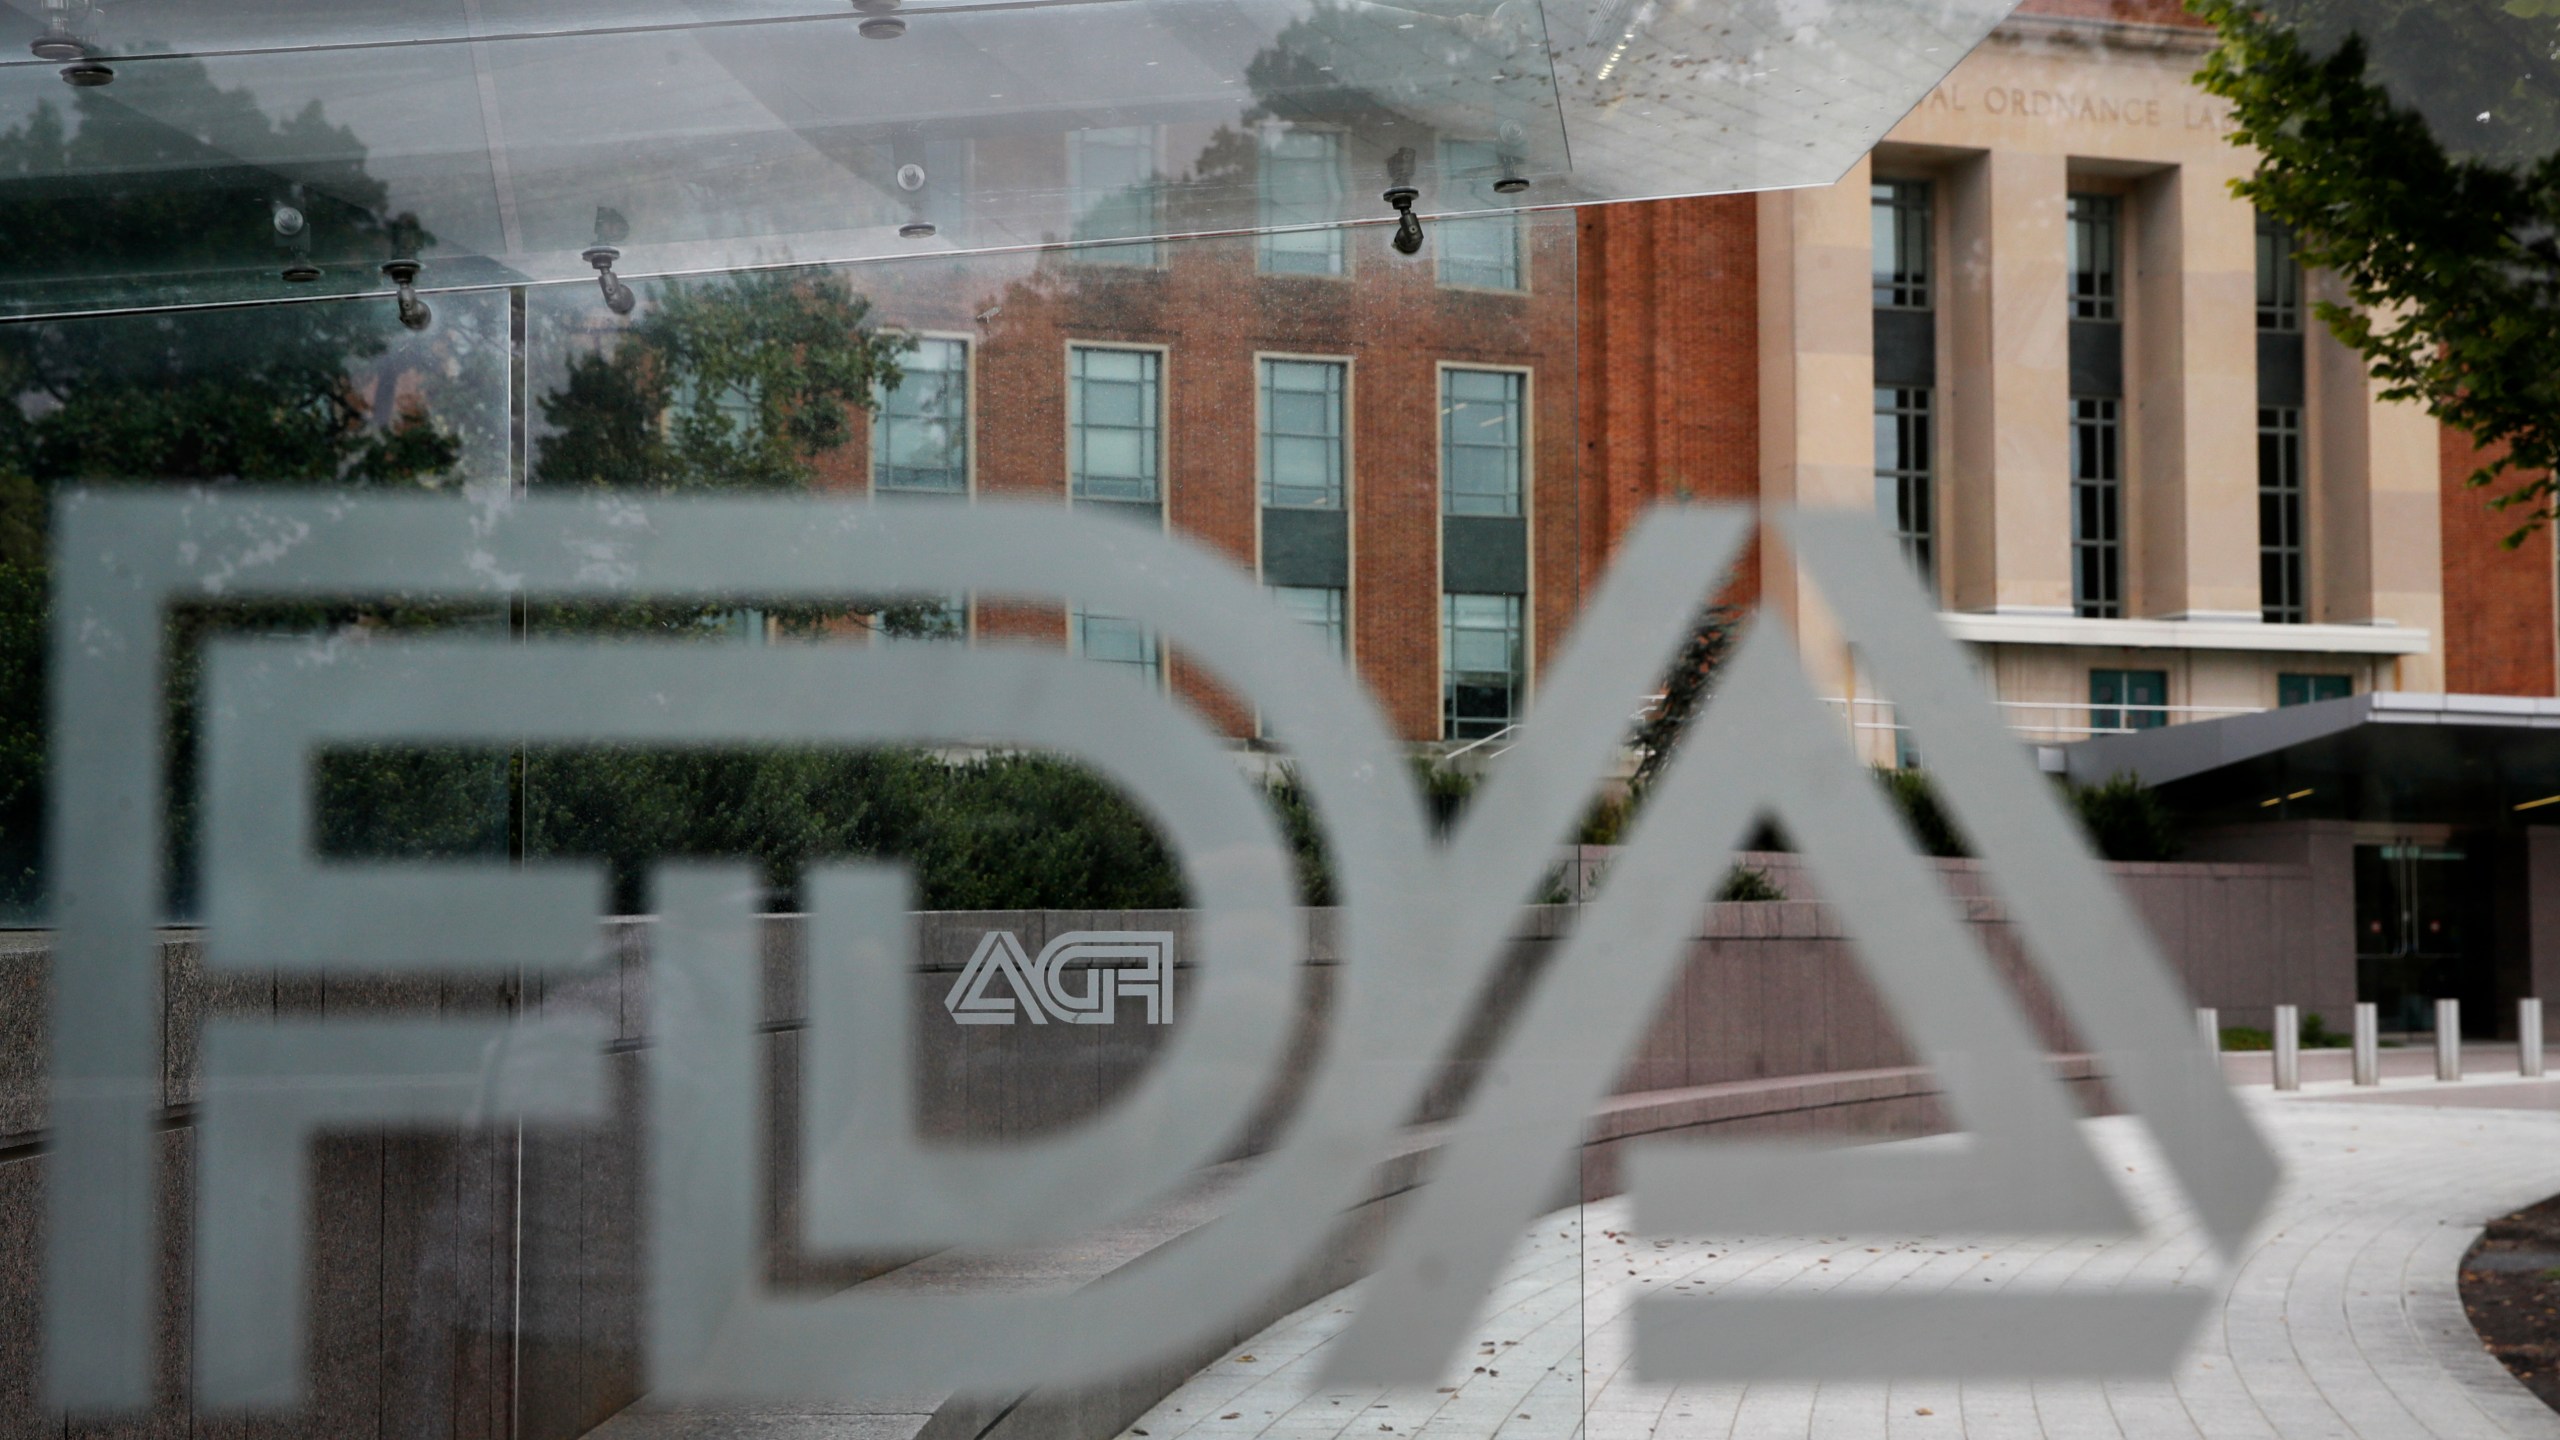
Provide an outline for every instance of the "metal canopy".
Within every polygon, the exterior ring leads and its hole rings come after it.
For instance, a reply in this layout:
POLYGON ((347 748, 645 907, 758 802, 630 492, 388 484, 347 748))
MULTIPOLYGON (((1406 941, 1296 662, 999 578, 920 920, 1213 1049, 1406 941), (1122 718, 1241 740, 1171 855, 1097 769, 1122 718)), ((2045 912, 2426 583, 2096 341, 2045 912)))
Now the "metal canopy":
POLYGON ((795 0, 348 0, 255 0, 211 6, 172 0, 0 2, 0 281, 0 315, 25 316, 383 291, 382 262, 416 257, 424 290, 589 278, 588 246, 612 243, 626 277, 1386 219, 1381 190, 1406 177, 1436 215, 1822 183, 1835 179, 2003 17, 2013 0, 1419 0, 856 0, 860 8, 795 0), (1316 165, 1263 163, 1275 151, 1316 165))
POLYGON ((2334 818, 2421 823, 2560 822, 2560 803, 2531 807, 2530 802, 2560 794, 2560 699, 2385 692, 2099 738, 2060 747, 2069 779, 2098 784, 2118 774, 2133 774, 2191 813, 2233 818, 2334 818))

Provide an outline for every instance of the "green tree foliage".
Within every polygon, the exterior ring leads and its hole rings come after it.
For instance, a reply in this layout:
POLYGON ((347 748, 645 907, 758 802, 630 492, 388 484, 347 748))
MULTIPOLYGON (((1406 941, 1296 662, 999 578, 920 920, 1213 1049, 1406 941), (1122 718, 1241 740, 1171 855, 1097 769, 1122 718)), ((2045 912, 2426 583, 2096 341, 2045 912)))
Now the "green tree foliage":
POLYGON ((2292 230, 2302 262, 2337 276, 2346 300, 2317 306, 2330 330, 2364 359, 2391 398, 2420 402, 2441 420, 2492 448, 2493 459, 2469 479, 2520 520, 2510 545, 2553 516, 2560 461, 2560 126, 2560 5, 2530 0, 2189 0, 2220 37, 2197 82, 2232 106, 2232 143, 2255 149, 2260 163, 2237 190, 2292 230))
POLYGON ((914 347, 912 337, 883 333, 870 321, 870 304, 837 276, 763 272, 661 286, 647 312, 608 348, 581 355, 571 363, 565 382, 537 402, 550 433, 541 440, 534 474, 546 486, 588 485, 661 492, 772 491, 806 486, 817 457, 850 441, 855 417, 903 378, 897 357, 914 347))

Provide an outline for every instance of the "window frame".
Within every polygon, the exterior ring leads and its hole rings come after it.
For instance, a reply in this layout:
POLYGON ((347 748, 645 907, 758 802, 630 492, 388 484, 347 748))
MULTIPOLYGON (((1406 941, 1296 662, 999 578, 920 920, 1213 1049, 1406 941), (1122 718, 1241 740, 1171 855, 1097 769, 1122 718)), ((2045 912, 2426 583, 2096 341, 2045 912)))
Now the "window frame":
POLYGON ((1898 541, 1906 560, 1934 590, 1937 528, 1936 446, 1938 429, 1934 386, 1874 386, 1878 450, 1874 466, 1878 515, 1898 541), (1893 421, 1899 459, 1911 454, 1910 432, 1915 423, 1919 430, 1916 466, 1888 465, 1883 450, 1886 421, 1893 421), (1910 397, 1917 397, 1917 406, 1909 404, 1910 397))
POLYGON ((975 336, 946 332, 910 331, 918 342, 954 344, 959 348, 961 363, 960 487, 956 490, 881 484, 886 452, 884 432, 889 420, 887 391, 878 392, 872 416, 867 482, 873 494, 975 497, 977 490, 977 349, 975 336))
POLYGON ((2123 321, 2124 275, 2124 208, 2121 197, 2111 193, 2073 190, 2066 193, 2066 291, 2072 321, 2119 323, 2123 321), (2090 258, 2091 264, 2083 264, 2082 251, 2101 239, 2090 258), (2091 213, 2080 213, 2085 205, 2091 213))
POLYGON ((1264 228, 1256 243, 1256 270, 1261 275, 1343 279, 1350 278, 1353 264, 1349 233, 1340 219, 1343 202, 1350 191, 1346 162, 1349 149, 1345 132, 1330 127, 1272 123, 1261 127, 1257 142, 1258 191, 1257 214, 1264 228), (1276 218, 1269 167, 1277 157, 1274 146, 1281 140, 1295 135, 1327 139, 1331 147, 1330 190, 1332 203, 1323 223, 1276 218), (1298 237, 1319 235, 1325 238, 1325 269, 1299 269, 1273 265, 1274 256, 1283 253, 1316 253, 1278 250, 1273 243, 1283 235, 1298 237))
POLYGON ((1435 363, 1435 392, 1438 511, 1440 517, 1519 519, 1526 521, 1530 515, 1536 478, 1534 413, 1535 373, 1533 366, 1478 364, 1442 360, 1435 363), (1450 376, 1457 373, 1506 375, 1517 379, 1518 437, 1512 509, 1505 511, 1463 510, 1451 507, 1451 417, 1454 411, 1449 390, 1450 376))
POLYGON ((1069 131, 1065 136, 1070 213, 1070 243, 1062 255, 1074 263, 1129 269, 1162 270, 1167 262, 1166 246, 1160 236, 1145 238, 1093 238, 1078 234, 1090 212, 1110 199, 1135 190, 1150 232, 1164 229, 1165 133, 1161 124, 1146 123, 1124 126, 1099 126, 1069 131), (1137 186, 1122 186, 1106 195, 1093 195, 1084 176, 1086 146, 1095 135, 1144 134, 1144 144, 1124 147, 1132 151, 1143 149, 1148 159, 1148 179, 1137 186))
POLYGON ((1349 511, 1352 503, 1354 467, 1354 429, 1352 422, 1355 375, 1354 357, 1257 350, 1253 354, 1255 381, 1255 489, 1257 508, 1349 511), (1272 497, 1270 438, 1270 367, 1285 364, 1334 366, 1340 378, 1335 415, 1339 433, 1334 437, 1337 473, 1332 504, 1311 505, 1277 502, 1272 497))
POLYGON ((2257 406, 2257 482, 2261 608, 2263 624, 2306 624, 2309 606, 2304 414, 2299 406, 2257 406))
POLYGON ((1146 677, 1150 686, 1160 692, 1166 688, 1167 669, 1162 638, 1154 628, 1127 617, 1105 612, 1091 612, 1076 604, 1068 609, 1068 625, 1071 654, 1078 659, 1140 672, 1146 677), (1146 657, 1140 663, 1094 656, 1089 649, 1087 626, 1096 621, 1133 627, 1139 638, 1146 657))
POLYGON ((1879 178, 1870 181, 1871 305, 1875 310, 1929 312, 1935 310, 1935 183, 1927 178, 1879 178), (1874 251, 1878 211, 1891 211, 1894 240, 1916 239, 1920 262, 1916 277, 1900 269, 1882 270, 1884 257, 1874 251))
POLYGON ((2119 397, 2073 396, 2071 403, 2069 521, 2070 525, 2072 596, 2074 613, 2083 618, 2123 618, 2126 608, 2124 551, 2123 404, 2119 397), (2112 440, 2101 451, 2103 475, 2087 475, 2083 436, 2090 433, 2103 434, 2112 440), (2088 534, 2092 517, 2103 518, 2103 535, 2088 534))
POLYGON ((1437 148, 1444 197, 1458 197, 1498 213, 1457 216, 1436 221, 1433 251, 1434 282, 1439 288, 1505 295, 1525 295, 1532 291, 1528 228, 1521 220, 1520 211, 1497 193, 1488 193, 1489 183, 1461 173, 1480 169, 1498 180, 1504 168, 1500 141, 1462 137, 1442 137, 1437 148), (1508 235, 1510 284, 1488 284, 1465 278, 1453 278, 1448 268, 1452 237, 1492 233, 1497 226, 1508 235), (1488 157, 1482 161, 1459 161, 1452 154, 1461 147, 1481 147, 1488 157))
POLYGON ((2293 237, 2289 229, 2260 211, 2256 212, 2254 233, 2256 327, 2261 333, 2302 334, 2305 305, 2304 277, 2294 251, 2293 237))
POLYGON ((1152 505, 1166 512, 1167 466, 1170 450, 1170 347, 1164 344, 1068 339, 1066 345, 1064 425, 1065 445, 1065 488, 1070 504, 1152 505), (1077 442, 1083 402, 1077 358, 1081 351, 1133 353, 1154 357, 1154 390, 1151 494, 1144 498, 1087 495, 1081 489, 1082 450, 1077 442))
POLYGON ((1292 586, 1265 583, 1265 588, 1290 621, 1329 637, 1336 658, 1346 660, 1350 658, 1350 594, 1347 586, 1292 586), (1321 623, 1309 619, 1292 608, 1287 597, 1294 595, 1318 595, 1330 597, 1329 613, 1321 623))
POLYGON ((2126 667, 2092 666, 2088 672, 2088 724, 2091 735, 2162 728, 2169 724, 2170 684, 2169 671, 2126 667), (2158 701, 2142 701, 2133 699, 2135 677, 2157 681, 2158 701), (2116 695, 2110 699, 2101 694, 2102 679, 2113 679, 2116 695))
MULTIPOLYGON (((1442 740, 1479 739, 1494 735, 1520 722, 1528 693, 1528 596, 1495 592, 1458 592, 1442 590, 1439 657, 1440 663, 1440 727, 1442 740), (1504 603, 1507 611, 1501 631, 1509 650, 1509 668, 1505 675, 1506 713, 1498 723, 1474 720, 1463 723, 1490 727, 1461 733, 1456 701, 1460 675, 1487 675, 1493 672, 1470 669, 1462 670, 1455 666, 1459 603, 1466 600, 1496 600, 1504 603)), ((1465 628, 1481 632, 1494 628, 1480 625, 1465 628)))

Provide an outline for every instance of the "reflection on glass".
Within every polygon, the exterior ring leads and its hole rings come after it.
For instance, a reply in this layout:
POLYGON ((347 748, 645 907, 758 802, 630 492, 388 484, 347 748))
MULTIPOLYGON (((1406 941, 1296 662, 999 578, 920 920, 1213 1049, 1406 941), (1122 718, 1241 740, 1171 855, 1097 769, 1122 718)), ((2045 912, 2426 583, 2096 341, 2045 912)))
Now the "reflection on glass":
MULTIPOLYGON (((1508 214, 1457 218, 1441 222, 1433 231, 1440 282, 1444 285, 1495 290, 1519 290, 1524 285, 1520 220, 1508 214)), ((1509 202, 1492 187, 1507 173, 1500 150, 1492 142, 1454 139, 1441 142, 1442 162, 1454 208, 1496 208, 1509 202)))
POLYGON ((1260 160, 1263 172, 1263 224, 1273 230, 1262 237, 1261 264, 1264 270, 1277 273, 1341 275, 1347 266, 1347 233, 1333 222, 1341 212, 1344 188, 1340 132, 1291 128, 1266 130, 1260 160))
POLYGON ((1521 683, 1522 598, 1518 595, 1445 594, 1442 607, 1443 721, 1447 739, 1473 739, 1497 734, 1518 719, 1521 683))
POLYGON ((1079 499, 1152 502, 1158 499, 1161 353, 1151 350, 1078 346, 1072 349, 1068 381, 1072 493, 1079 499))
POLYGON ((1336 587, 1274 586, 1272 590, 1275 598, 1290 617, 1319 634, 1328 651, 1338 656, 1344 654, 1346 644, 1344 591, 1336 587))
POLYGON ((1076 652, 1088 660, 1127 668, 1143 676, 1152 687, 1162 679, 1157 638, 1151 630, 1139 622, 1120 617, 1078 610, 1070 616, 1076 652))
POLYGON ((1263 504, 1278 507, 1334 509, 1342 508, 1345 464, 1345 390, 1348 365, 1340 362, 1280 360, 1263 360, 1263 504))
POLYGON ((882 390, 874 411, 872 484, 879 490, 960 494, 968 489, 968 452, 969 345, 966 341, 931 337, 918 339, 913 350, 900 360, 901 379, 882 390))
MULTIPOLYGON (((1077 131, 1069 137, 1069 176, 1078 218, 1075 238, 1082 240, 1152 234, 1160 230, 1159 131, 1151 125, 1077 131)), ((1161 264, 1161 248, 1153 242, 1131 242, 1080 250, 1076 257, 1082 263, 1149 266, 1161 264)))
MULTIPOLYGON (((405 330, 387 305, 333 303, 0 326, 0 373, 11 390, 0 410, 0 921, 37 917, 48 885, 42 839, 47 767, 46 716, 49 510, 55 492, 71 485, 100 483, 253 484, 463 492, 508 473, 508 317, 503 295, 439 296, 429 330, 405 330)), ((197 609, 172 617, 169 746, 173 801, 167 890, 173 909, 186 914, 194 905, 194 701, 202 638, 217 631, 356 637, 391 630, 491 625, 497 617, 465 607, 415 607, 381 597, 367 602, 197 609)), ((487 844, 491 824, 504 839, 503 793, 493 802, 486 758, 445 755, 331 771, 326 794, 379 797, 406 773, 412 853, 450 853, 487 844)), ((352 816, 336 809, 323 814, 323 837, 339 835, 352 816)), ((40 234, 17 230, 0 241, 35 244, 40 234)), ((187 203, 218 206, 218 192, 187 203)))

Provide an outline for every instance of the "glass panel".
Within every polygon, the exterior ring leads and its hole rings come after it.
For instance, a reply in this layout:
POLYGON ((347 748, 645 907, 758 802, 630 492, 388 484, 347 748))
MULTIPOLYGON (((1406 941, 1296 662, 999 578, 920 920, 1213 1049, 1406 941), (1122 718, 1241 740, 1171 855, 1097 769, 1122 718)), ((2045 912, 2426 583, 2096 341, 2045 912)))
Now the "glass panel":
POLYGON ((2119 320, 2118 199, 2111 195, 2073 194, 2068 197, 2068 257, 2073 319, 2097 321, 2119 320))
POLYGON ((1900 180, 1874 183, 1871 193, 1871 221, 1874 270, 1873 297, 1877 309, 1932 309, 1930 243, 1932 188, 1927 181, 1900 180))
POLYGON ((1526 376, 1511 372, 1449 368, 1442 371, 1444 506, 1449 515, 1518 516, 1523 488, 1522 415, 1526 376))
POLYGON ((1261 264, 1265 271, 1325 275, 1342 275, 1347 262, 1349 235, 1332 223, 1340 212, 1345 187, 1342 161, 1343 137, 1339 132, 1289 129, 1266 132, 1261 158, 1264 192, 1263 223, 1274 230, 1263 237, 1261 264))
POLYGON ((1346 363, 1266 360, 1262 364, 1264 504, 1281 507, 1339 509, 1343 505, 1346 363))
MULTIPOLYGON (((1510 214, 1444 222, 1437 229, 1439 282, 1444 285, 1499 290, 1517 290, 1525 283, 1521 263, 1522 234, 1518 219, 1510 214)), ((1517 159, 1507 159, 1499 144, 1484 141, 1444 140, 1441 147, 1443 172, 1464 209, 1497 209, 1505 203, 1500 185, 1519 172, 1517 159)))
MULTIPOLYGON (((429 289, 593 278, 592 249, 610 246, 624 277, 1023 247, 1074 237, 1106 241, 1253 230, 1271 201, 1315 211, 1300 178, 1233 162, 1230 139, 1283 121, 1340 135, 1343 180, 1323 220, 1380 220, 1387 184, 1412 182, 1432 215, 1829 181, 1921 97, 2008 9, 2000 0, 1860 12, 1856 24, 1734 25, 1704 14, 1579 3, 1344 8, 1305 0, 1162 0, 989 9, 921 0, 894 15, 776 0, 709 11, 659 0, 594 0, 571 9, 511 3, 216 7, 137 1, 5 11, 0 126, 21 148, 0 177, 0 313, 389 292, 383 262, 416 257, 429 289), (1440 139, 1484 147, 1523 189, 1480 194, 1481 149, 1444 160, 1440 139), (62 57, 27 59, 50 22, 61 29, 62 57), (75 56, 103 88, 69 88, 60 73, 75 56)), ((1103 263, 1155 265, 1159 252, 1143 242, 1096 256, 1103 263)))
POLYGON ((958 494, 969 488, 968 444, 969 344, 963 340, 924 336, 896 360, 901 378, 893 385, 884 387, 874 403, 872 484, 876 490, 958 494))
POLYGON ((1072 349, 1068 379, 1072 490, 1078 498, 1147 501, 1156 499, 1159 452, 1159 378, 1163 358, 1158 352, 1077 346, 1072 349))

